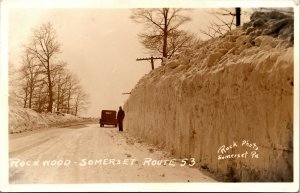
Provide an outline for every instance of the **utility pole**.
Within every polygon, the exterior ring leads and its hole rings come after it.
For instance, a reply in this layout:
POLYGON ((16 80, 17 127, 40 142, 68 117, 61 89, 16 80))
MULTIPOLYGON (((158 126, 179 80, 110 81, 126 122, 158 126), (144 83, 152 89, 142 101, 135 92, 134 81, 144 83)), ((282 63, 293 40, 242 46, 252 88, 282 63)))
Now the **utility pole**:
POLYGON ((150 60, 151 62, 151 67, 153 71, 154 69, 154 61, 155 59, 159 59, 163 60, 163 58, 161 57, 155 57, 151 56, 150 58, 137 58, 136 61, 146 60, 150 60))
POLYGON ((123 95, 126 94, 131 94, 131 92, 127 93, 122 93, 123 95))
POLYGON ((241 9, 242 8, 239 7, 235 8, 236 14, 236 26, 240 26, 241 22, 241 9))

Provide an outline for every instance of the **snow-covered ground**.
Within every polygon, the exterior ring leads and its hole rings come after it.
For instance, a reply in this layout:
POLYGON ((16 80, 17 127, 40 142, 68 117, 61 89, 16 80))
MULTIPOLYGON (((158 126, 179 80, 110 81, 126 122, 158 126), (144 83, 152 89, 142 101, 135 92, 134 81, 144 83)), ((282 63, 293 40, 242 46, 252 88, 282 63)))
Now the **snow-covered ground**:
POLYGON ((125 182, 132 183, 141 182, 145 183, 152 182, 181 182, 185 183, 194 182, 214 182, 215 180, 202 173, 198 168, 194 166, 193 160, 189 159, 189 163, 184 164, 185 160, 177 159, 166 152, 160 150, 153 146, 145 144, 141 139, 131 137, 125 132, 120 132, 115 128, 100 128, 98 124, 92 124, 63 128, 54 128, 46 130, 38 130, 17 134, 10 135, 10 145, 9 154, 10 158, 9 181, 12 184, 46 184, 53 183, 57 184, 72 183, 100 183, 125 182), (167 160, 161 165, 157 164, 163 160, 167 160))
POLYGON ((9 108, 9 133, 17 133, 41 128, 56 127, 65 125, 72 124, 86 120, 86 119, 81 118, 68 114, 44 113, 38 113, 30 109, 10 105, 9 108))

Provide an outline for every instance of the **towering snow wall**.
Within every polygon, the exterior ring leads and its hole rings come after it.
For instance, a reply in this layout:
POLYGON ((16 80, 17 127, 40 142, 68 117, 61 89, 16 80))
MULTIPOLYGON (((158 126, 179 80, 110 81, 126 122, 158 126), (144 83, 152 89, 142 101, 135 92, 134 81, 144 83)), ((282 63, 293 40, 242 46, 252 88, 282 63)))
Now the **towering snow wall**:
POLYGON ((242 27, 223 36, 196 45, 170 60, 143 77, 132 91, 130 97, 124 105, 126 114, 125 121, 125 130, 134 135, 143 138, 149 142, 163 147, 171 152, 175 157, 186 158, 195 158, 197 165, 232 181, 293 181, 293 175, 293 42, 293 18, 275 12, 267 13, 257 13, 251 16, 251 21, 242 27))

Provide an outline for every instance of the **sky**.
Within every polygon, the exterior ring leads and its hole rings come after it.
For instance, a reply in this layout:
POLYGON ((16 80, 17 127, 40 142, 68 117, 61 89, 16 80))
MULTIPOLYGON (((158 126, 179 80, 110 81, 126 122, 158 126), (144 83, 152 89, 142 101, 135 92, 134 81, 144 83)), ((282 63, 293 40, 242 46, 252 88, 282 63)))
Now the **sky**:
MULTIPOLYGON (((80 116, 95 117, 99 117, 102 109, 112 109, 117 110, 119 106, 123 106, 129 95, 122 94, 132 90, 140 78, 151 71, 150 61, 136 61, 136 58, 149 57, 148 53, 139 42, 137 34, 145 30, 143 25, 134 22, 130 19, 131 11, 129 8, 63 8, 18 7, 9 9, 8 14, 8 51, 9 62, 17 66, 21 63, 22 46, 28 42, 33 29, 42 24, 48 22, 52 23, 56 31, 58 40, 62 46, 61 48, 62 52, 59 56, 60 59, 66 61, 70 70, 77 75, 83 88, 89 96, 89 108, 80 116)), ((191 17, 191 21, 181 27, 186 30, 198 34, 201 39, 209 38, 199 33, 199 29, 205 29, 211 19, 213 18, 208 9, 193 9, 186 12, 185 14, 191 17)), ((160 66, 160 61, 156 61, 155 67, 160 66)))

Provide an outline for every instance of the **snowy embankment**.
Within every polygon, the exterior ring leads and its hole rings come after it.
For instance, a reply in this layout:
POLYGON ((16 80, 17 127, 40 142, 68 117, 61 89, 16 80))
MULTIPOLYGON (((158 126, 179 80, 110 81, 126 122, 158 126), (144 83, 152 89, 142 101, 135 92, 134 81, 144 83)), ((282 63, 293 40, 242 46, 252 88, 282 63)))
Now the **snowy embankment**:
POLYGON ((293 181, 293 175, 293 51, 293 19, 280 13, 257 13, 251 16, 251 21, 240 28, 230 32, 223 36, 193 46, 185 52, 170 60, 143 77, 132 91, 124 107, 126 112, 125 123, 125 130, 134 135, 143 138, 149 142, 165 148, 177 157, 194 157, 201 168, 207 169, 211 172, 233 181, 293 181))
POLYGON ((32 110, 27 108, 17 107, 11 106, 9 109, 9 133, 18 133, 26 131, 28 131, 36 129, 54 127, 59 127, 66 126, 86 121, 91 121, 92 119, 81 118, 68 114, 45 113, 38 113, 32 110))

